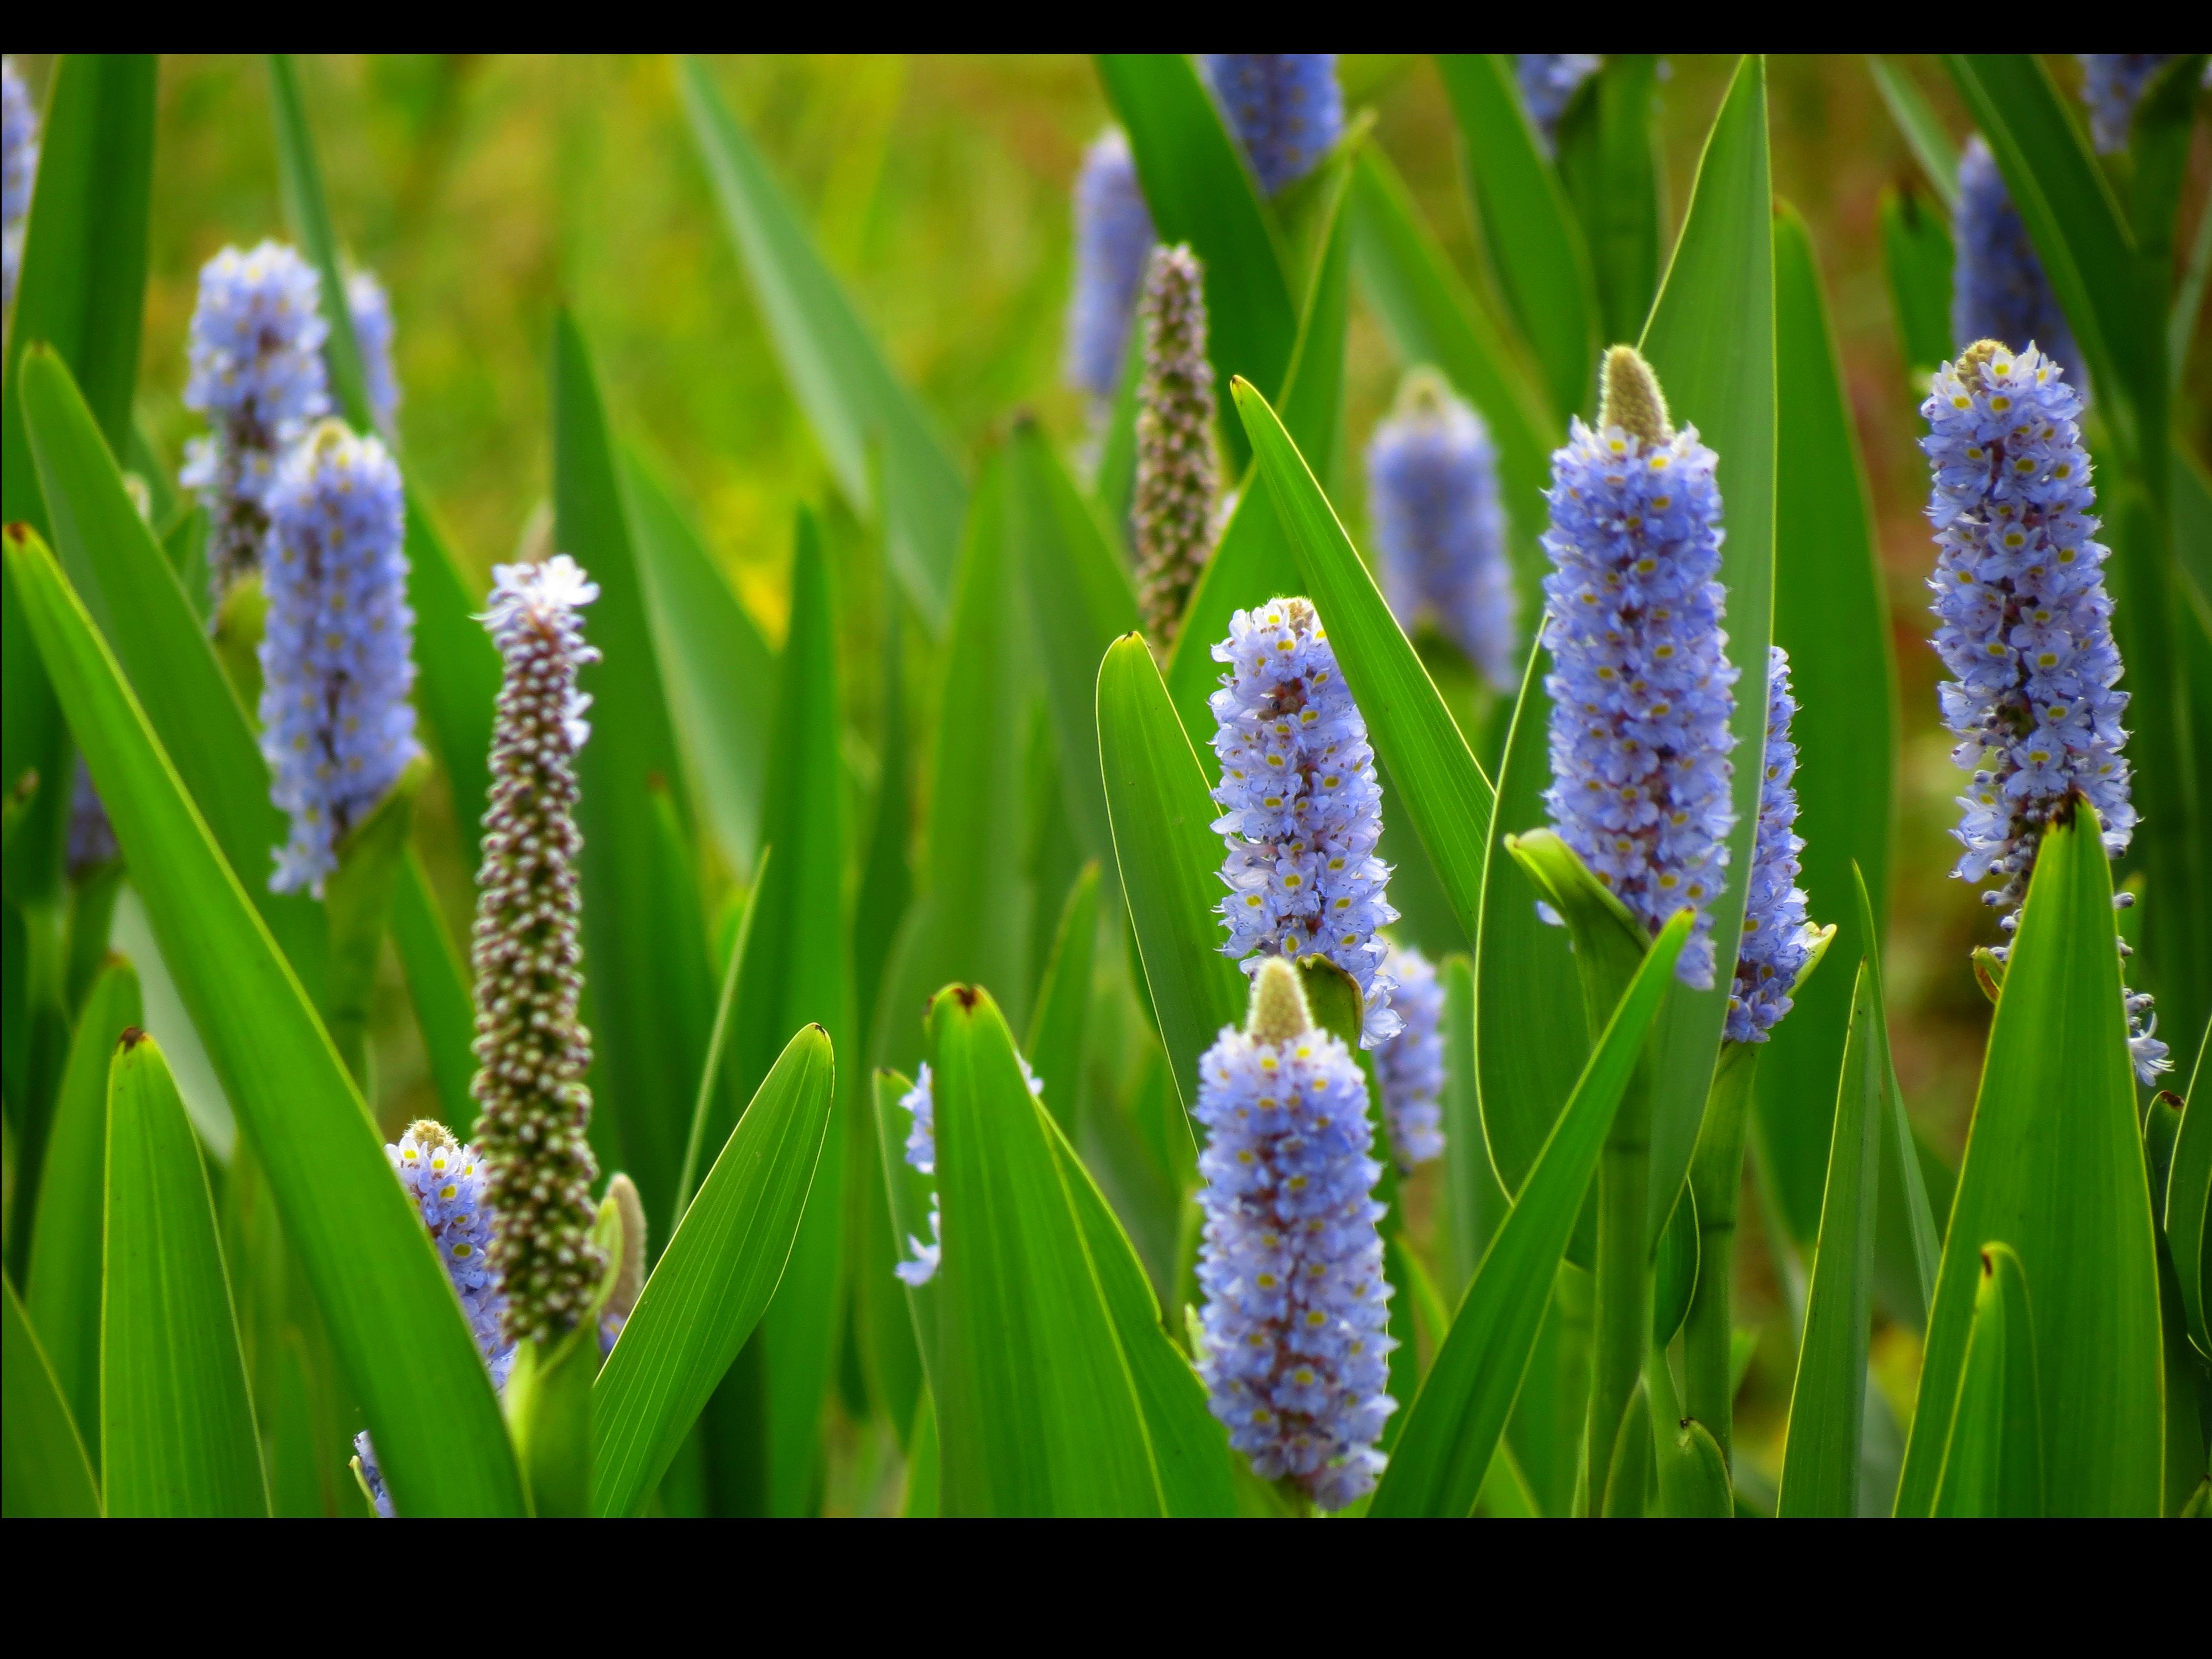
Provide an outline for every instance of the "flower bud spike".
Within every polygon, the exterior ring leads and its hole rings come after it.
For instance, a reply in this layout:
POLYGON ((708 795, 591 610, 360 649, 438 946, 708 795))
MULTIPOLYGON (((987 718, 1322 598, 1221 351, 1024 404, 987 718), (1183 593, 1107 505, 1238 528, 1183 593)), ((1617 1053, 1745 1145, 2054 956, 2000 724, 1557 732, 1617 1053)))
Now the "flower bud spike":
POLYGON ((1281 1044, 1313 1029, 1313 1020, 1298 972, 1289 958, 1276 957, 1265 959, 1253 979, 1246 1033, 1257 1042, 1281 1044))
POLYGON ((1155 647, 1164 653, 1179 630, 1186 605, 1212 551, 1218 470, 1213 443, 1214 372, 1208 358, 1203 265, 1186 245, 1155 247, 1151 254, 1142 307, 1146 362, 1139 396, 1134 521, 1140 609, 1155 647))
POLYGON ((1667 404, 1655 372, 1632 345, 1616 345, 1609 349, 1604 357, 1601 402, 1598 422, 1601 432, 1617 427, 1649 446, 1666 445, 1674 436, 1667 404))

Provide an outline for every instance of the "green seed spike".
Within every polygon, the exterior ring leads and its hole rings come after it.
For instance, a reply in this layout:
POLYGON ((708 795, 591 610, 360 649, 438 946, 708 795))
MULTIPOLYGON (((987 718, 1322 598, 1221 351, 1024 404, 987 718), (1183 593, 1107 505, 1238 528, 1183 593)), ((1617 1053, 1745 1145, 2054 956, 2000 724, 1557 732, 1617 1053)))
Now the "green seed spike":
POLYGON ((1654 370, 1632 346, 1617 345, 1607 349, 1603 366, 1603 392, 1598 425, 1601 431, 1616 426, 1649 444, 1662 444, 1673 438, 1673 428, 1664 397, 1654 370))
POLYGON ((1263 963, 1255 981, 1246 1033, 1255 1041, 1281 1044, 1312 1029, 1313 1020, 1297 973, 1290 960, 1272 957, 1263 963))

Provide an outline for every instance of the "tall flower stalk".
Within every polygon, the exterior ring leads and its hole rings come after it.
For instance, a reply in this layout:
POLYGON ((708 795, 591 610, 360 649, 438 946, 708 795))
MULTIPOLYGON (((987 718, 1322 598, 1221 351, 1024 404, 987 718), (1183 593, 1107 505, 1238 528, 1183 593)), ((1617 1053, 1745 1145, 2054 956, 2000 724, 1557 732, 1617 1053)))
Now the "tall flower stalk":
POLYGON ((1310 600, 1292 597, 1232 616, 1230 635, 1212 653, 1228 670, 1210 701, 1221 781, 1212 794, 1224 812, 1212 825, 1228 849, 1220 877, 1229 890, 1218 907, 1230 936, 1221 949, 1257 975, 1267 958, 1323 954, 1353 979, 1364 1002, 1363 1047, 1376 1048, 1396 1036, 1402 1022, 1390 1005, 1395 982, 1384 963, 1389 948, 1376 932, 1398 918, 1386 896, 1390 869, 1375 854, 1382 830, 1381 793, 1364 719, 1346 688, 1332 646, 1310 600))
POLYGON ((190 374, 183 402, 207 417, 211 431, 188 442, 181 483, 197 491, 210 516, 207 558, 216 605, 240 578, 258 568, 270 526, 266 501, 283 451, 330 408, 322 350, 328 328, 319 310, 320 277, 293 248, 266 240, 248 252, 226 247, 203 267, 191 326, 190 374))
POLYGON ((388 441, 395 436, 400 389, 394 366, 395 323, 386 290, 373 273, 358 270, 349 276, 345 287, 349 313, 361 360, 368 401, 375 427, 388 441))
POLYGON ((1382 1171, 1372 1158, 1364 1080, 1351 1053, 1336 1036, 1315 1027, 1296 970, 1283 958, 1269 958, 1255 977, 1247 1028, 1224 1028, 1200 1060, 1197 1116, 1206 1129, 1199 1281, 1206 1294, 1200 1367, 1212 1411, 1261 1479, 1285 1480, 1324 1510, 1339 1510, 1371 1492, 1386 1461, 1376 1444, 1395 1403, 1389 1395, 1388 1285, 1378 1224, 1385 1208, 1370 1195, 1382 1171))
POLYGON ((259 707, 263 751, 272 769, 272 796, 291 823, 270 881, 274 891, 321 890, 346 833, 380 801, 419 750, 410 693, 416 672, 411 653, 413 615, 407 604, 404 495, 399 471, 379 439, 356 437, 336 420, 324 422, 286 456, 264 500, 270 526, 264 579, 269 610, 259 654, 264 682, 259 707))
POLYGON ((2128 147, 2135 111, 2151 78, 2177 54, 2141 52, 2137 53, 2082 53, 2076 56, 2084 73, 2082 94, 2089 110, 2094 145, 2100 155, 2124 152, 2128 147))
POLYGON ((1203 265, 1186 245, 1155 247, 1150 258, 1142 309, 1145 358, 1136 426, 1137 459, 1133 514, 1140 607, 1147 632, 1163 653, 1173 643, 1192 592, 1212 551, 1218 470, 1213 441, 1214 373, 1208 357, 1203 265))
POLYGON ((1400 623, 1410 632, 1424 615, 1431 616, 1494 691, 1511 696, 1521 678, 1516 598, 1506 554, 1494 447, 1483 419, 1431 369, 1420 368, 1405 377, 1392 416, 1378 425, 1366 453, 1371 516, 1385 592, 1400 623))
POLYGON ((1273 197, 1312 171, 1340 139, 1344 124, 1342 94, 1335 76, 1335 54, 1203 54, 1202 67, 1263 191, 1273 197))
MULTIPOLYGON (((1936 532, 1935 647, 1953 678, 1938 689, 1943 722, 1959 738, 1953 759, 1973 773, 1954 834, 1965 850, 1953 874, 1972 883, 1997 875, 2003 884, 1983 895, 2008 939, 1990 952, 2003 962, 2046 829, 2076 793, 2096 808, 2108 857, 2125 853, 2136 824, 2122 719, 2130 695, 2116 688, 2124 669, 2111 629, 2112 600, 2105 589, 2091 460, 2079 434, 2081 399, 2049 355, 1984 339, 1940 369, 1922 411, 1930 428, 1922 443, 1935 475, 1929 514, 1936 532)), ((2138 1079, 2148 1085, 2172 1065, 2147 996, 2125 991, 2130 1058, 2138 1079)))
POLYGON ((2047 276, 1985 140, 1978 134, 1971 136, 1960 154, 1953 234, 1955 254, 1951 319, 1954 348, 1962 351, 1976 342, 1989 339, 2039 343, 2045 354, 2067 368, 2079 382, 2083 362, 2047 276))
POLYGON ((580 1322, 604 1266, 591 1236, 595 1215, 589 1192, 598 1169, 585 1133, 592 1103, 584 1079, 591 1058, 590 1036, 577 1018, 582 986, 574 758, 590 732, 576 673, 599 653, 584 643, 578 611, 599 592, 566 554, 539 563, 498 567, 486 621, 504 662, 489 763, 492 778, 472 943, 478 1070, 471 1091, 483 1107, 478 1134, 491 1170, 489 1194, 497 1216, 491 1251, 508 1296, 505 1328, 511 1338, 550 1343, 580 1322))

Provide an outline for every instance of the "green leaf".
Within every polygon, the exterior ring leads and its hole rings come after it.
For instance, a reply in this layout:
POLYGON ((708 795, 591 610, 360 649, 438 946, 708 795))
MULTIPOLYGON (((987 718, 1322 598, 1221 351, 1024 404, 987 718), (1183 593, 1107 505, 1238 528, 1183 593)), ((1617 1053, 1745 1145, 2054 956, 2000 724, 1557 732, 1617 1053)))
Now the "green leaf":
POLYGON ((745 894, 727 953, 676 1190, 676 1204, 668 1225, 672 1237, 696 1190, 700 1166, 710 1132, 725 1138, 737 1119, 734 1111, 725 1121, 717 1121, 726 1084, 728 1042, 751 934, 773 854, 773 847, 763 847, 755 871, 756 883, 745 894))
POLYGON ((1595 386, 1600 322, 1597 292, 1580 225, 1519 99, 1510 60, 1498 54, 1443 54, 1436 59, 1461 134, 1462 159, 1490 259, 1506 297, 1543 371, 1555 421, 1590 405, 1595 386))
POLYGON ((59 356, 83 387, 97 426, 112 448, 122 453, 130 442, 143 302, 156 111, 157 58, 150 55, 66 54, 58 58, 39 141, 35 187, 21 245, 17 293, 6 335, 4 412, 0 414, 0 509, 8 521, 27 521, 49 532, 28 444, 18 376, 27 348, 36 343, 59 356))
MULTIPOLYGON (((1775 559, 1777 428, 1774 275, 1764 63, 1749 57, 1741 63, 1709 137, 1688 210, 1665 283, 1642 340, 1642 351, 1656 370, 1678 425, 1695 427, 1717 454, 1726 528, 1720 579, 1727 592, 1727 650, 1740 674, 1731 726, 1739 757, 1763 754, 1770 623, 1775 559)), ((1655 1036, 1649 1219, 1658 1226, 1686 1171, 1717 1058, 1731 981, 1724 942, 1713 988, 1671 999, 1655 1036)), ((1763 767, 1741 763, 1735 767, 1728 886, 1711 908, 1713 939, 1726 942, 1741 937, 1763 767)))
POLYGON ((1689 924, 1679 915, 1654 941, 1611 1018, 1513 1206, 1498 1228, 1411 1410, 1369 1512, 1374 1516, 1459 1517, 1468 1513, 1480 1492, 1553 1300, 1554 1276, 1643 1045, 1667 992, 1689 924))
POLYGON ((474 1012, 467 974, 418 854, 411 846, 405 849, 391 913, 392 937, 403 968, 443 1117, 458 1138, 467 1139, 477 1111, 471 1090, 477 1063, 473 1052, 474 1012))
POLYGON ((1240 374, 1272 392, 1280 388, 1291 367, 1299 316, 1276 230, 1232 138, 1191 61, 1182 54, 1100 54, 1095 61, 1108 98, 1125 130, 1158 236, 1165 244, 1188 243, 1204 264, 1209 350, 1218 390, 1221 432, 1234 470, 1241 471, 1249 455, 1228 402, 1232 378, 1240 374))
POLYGON ((1032 418, 1018 418, 1006 453, 1006 530, 1020 568, 1060 761, 1062 792, 1086 856, 1110 862, 1113 839, 1100 770, 1095 708, 1096 665, 1114 640, 1139 628, 1139 614, 1127 567, 1114 549, 1091 507, 1078 492, 1046 436, 1032 418))
POLYGON ((921 1054, 921 1031, 915 1015, 937 988, 954 978, 994 988, 1018 1018, 1028 980, 1024 970, 1026 906, 1023 885, 1023 714, 1020 641, 1008 542, 1008 462, 1002 453, 988 461, 972 498, 944 666, 939 730, 933 756, 922 890, 888 970, 878 1015, 874 1053, 882 1060, 905 1066, 921 1054))
MULTIPOLYGON (((472 823, 489 791, 489 753, 493 708, 501 678, 497 653, 475 617, 475 598, 419 494, 407 491, 405 544, 409 564, 409 604, 414 614, 417 702, 449 780, 462 823, 472 823)), ((359 433, 375 430, 344 286, 345 272, 295 64, 288 55, 274 54, 269 63, 281 192, 287 222, 320 276, 320 309, 328 330, 324 355, 344 419, 359 433)))
POLYGON ((1474 1038, 1474 988, 1472 964, 1464 956, 1454 955, 1439 966, 1444 996, 1443 1023, 1446 1082, 1443 1099, 1449 1232, 1445 1291, 1455 1298, 1471 1278, 1510 1204, 1491 1160, 1477 1092, 1474 1038))
POLYGON ((1222 953, 1219 917, 1221 842, 1209 827, 1216 816, 1206 778, 1143 639, 1133 632, 1109 649, 1098 672, 1097 699, 1099 738, 1120 873, 1150 1000, 1178 1094, 1186 1110, 1196 1103, 1198 1059, 1224 1026, 1241 1025, 1247 999, 1243 975, 1222 953))
MULTIPOLYGON (((1838 961, 1850 963, 1872 952, 1853 900, 1852 864, 1863 873, 1875 918, 1885 915, 1897 758, 1895 673, 1869 497, 1810 238, 1802 220, 1785 203, 1773 217, 1778 384, 1774 628, 1775 641, 1786 650, 1798 709, 1793 720, 1802 886, 1817 921, 1836 923, 1838 961)), ((1846 974, 1810 975, 1791 994, 1795 1006, 1763 1046, 1755 1099, 1763 1144, 1784 1217, 1794 1238, 1809 1241, 1819 1221, 1824 1170, 1830 1168, 1826 1103, 1842 1061, 1853 995, 1846 974)), ((1736 687, 1739 704, 1758 695, 1747 673, 1736 687)))
POLYGON ((1491 818, 1493 793, 1450 714, 1290 435, 1257 390, 1246 382, 1237 386, 1237 403, 1251 434, 1261 471, 1290 538, 1307 590, 1322 620, 1377 750, 1388 756, 1403 811, 1411 819, 1444 888, 1453 914, 1469 941, 1474 938, 1480 899, 1482 848, 1491 818))
POLYGON ((586 345, 572 315, 562 312, 555 326, 553 403, 556 543, 581 564, 601 590, 586 619, 586 633, 603 659, 582 669, 580 686, 592 699, 592 738, 577 757, 585 948, 590 969, 590 1021, 599 1049, 592 1092, 651 1215, 670 1214, 714 998, 702 924, 695 922, 696 939, 672 940, 653 924, 669 882, 682 892, 667 902, 695 919, 702 914, 693 876, 665 870, 652 799, 657 789, 674 795, 682 775, 615 450, 586 345))
POLYGON ((2046 1513, 2038 1347, 2026 1276, 2020 1257, 2008 1245, 1992 1241, 1980 1250, 1981 1269, 1955 1411, 1952 1414, 1933 1513, 1937 1516, 2039 1518, 2046 1513))
POLYGON ((1558 133, 1556 168, 1580 225, 1595 280, 1601 331, 1608 341, 1626 340, 1639 331, 1656 290, 1660 275, 1662 167, 1659 138, 1656 54, 1607 54, 1600 69, 1561 116, 1558 133))
POLYGON ((914 830, 910 778, 912 742, 906 714, 904 623, 886 577, 881 684, 883 690, 880 765, 869 838, 854 909, 853 938, 858 1029, 872 1055, 884 978, 902 927, 911 908, 913 880, 909 844, 914 830))
POLYGON ((337 849, 338 866, 325 883, 325 910, 329 921, 331 951, 326 1024, 335 1045, 366 1096, 369 1090, 368 1066, 370 1012, 385 936, 410 844, 415 802, 429 766, 420 757, 406 769, 370 813, 348 832, 337 849))
POLYGON ((2201 1047, 2176 1138, 2166 1189, 2161 1198, 2163 1231, 2174 1267, 2190 1337, 2200 1352, 2212 1359, 2212 1331, 2208 1331, 2208 1308, 2212 1308, 2212 1252, 2207 1249, 2208 1206, 2212 1206, 2212 1089, 2205 1088, 2205 1046, 2201 1047))
MULTIPOLYGON (((1476 943, 1475 1057, 1483 1124, 1496 1170, 1508 1194, 1519 1192, 1589 1052, 1592 1035, 1582 1005, 1576 963, 1564 928, 1545 925, 1537 910, 1540 890, 1505 847, 1513 826, 1539 823, 1546 814, 1541 798, 1550 781, 1547 731, 1551 702, 1543 689, 1547 655, 1531 650, 1509 734, 1485 858, 1483 896, 1476 943)), ((1583 1226, 1571 1249, 1571 1259, 1587 1267, 1592 1246, 1589 1225, 1583 1226)))
MULTIPOLYGON (((41 1182, 25 1294, 27 1310, 75 1421, 96 1431, 99 1425, 99 1352, 105 1203, 109 1066, 123 1032, 144 1024, 143 1004, 137 973, 127 962, 115 958, 98 979, 80 1017, 55 1109, 41 1182)), ((100 1449, 96 1439, 86 1447, 96 1467, 100 1449)))
POLYGON ((1109 1204, 1063 1133, 1054 1127, 1053 1150, 1129 1370, 1151 1444, 1166 1514, 1176 1518, 1229 1518, 1238 1513, 1235 1474, 1225 1431, 1209 1409, 1203 1383, 1164 1328, 1159 1304, 1139 1259, 1109 1204))
POLYGON ((1535 542, 1547 518, 1543 494, 1549 483, 1549 451, 1565 436, 1516 339, 1459 276, 1378 145, 1369 144, 1358 156, 1355 177, 1357 263, 1362 287, 1405 362, 1432 364, 1484 415, 1498 447, 1501 494, 1508 515, 1508 544, 1516 560, 1523 615, 1533 617, 1541 605, 1539 580, 1546 562, 1535 542))
MULTIPOLYGON (((813 515, 802 510, 798 521, 790 629, 782 654, 763 792, 763 836, 775 850, 752 901, 729 1037, 729 1073, 737 1100, 749 1097, 796 1029, 818 1024, 845 1051, 855 1053, 849 947, 844 907, 845 848, 836 623, 826 562, 813 515)), ((763 1321, 759 1338, 765 1365, 770 1510, 777 1514, 799 1514, 811 1499, 819 1455, 818 1420, 830 1381, 836 1339, 845 1197, 844 1139, 850 1103, 833 1105, 829 1144, 781 1285, 763 1321)))
POLYGON ((1700 1253, 1700 1222, 1691 1185, 1686 1182, 1660 1234, 1654 1253, 1652 1301, 1652 1344, 1661 1352, 1669 1345, 1686 1318, 1703 1267, 1700 1253))
POLYGON ((1883 57, 1870 54, 1867 64, 1881 99, 1930 185, 1942 204, 1947 215, 1955 211, 1959 198, 1957 148, 1923 92, 1905 71, 1883 57))
POLYGON ((5 1304, 0 1316, 0 1514, 9 1519, 97 1517, 100 1512, 99 1493, 77 1428, 11 1282, 0 1281, 5 1304))
MULTIPOLYGON (((1300 585, 1299 571, 1271 496, 1249 474, 1188 605, 1164 674, 1172 699, 1195 748, 1205 749, 1216 730, 1208 700, 1219 684, 1220 666, 1211 656, 1214 644, 1228 636, 1232 613, 1294 592, 1300 585)), ((1349 308, 1350 216, 1346 210, 1347 171, 1340 170, 1326 220, 1327 239, 1308 300, 1284 396, 1284 419, 1322 477, 1330 475, 1343 420, 1343 388, 1349 308)))
POLYGON ((1648 1349, 1642 1371, 1651 1442, 1650 1449, 1660 1514, 1669 1518, 1728 1519, 1735 1515, 1734 1495, 1726 1458, 1718 1442, 1705 1424, 1682 1411, 1662 1342, 1648 1349))
POLYGON ((165 958, 196 968, 178 986, 223 1086, 270 1176, 287 1240, 298 1256, 349 1384, 376 1437, 380 1462, 403 1514, 519 1514, 520 1485, 488 1378, 416 1211, 391 1175, 380 1136, 301 988, 221 854, 114 660, 36 535, 11 527, 5 539, 7 564, 32 635, 71 719, 165 958))
POLYGON ((658 1263, 593 1389, 593 1510, 603 1517, 638 1513, 778 1289, 817 1171, 831 1113, 835 1066, 830 1037, 811 1025, 795 1035, 747 1108, 658 1263))
POLYGON ((1880 982, 1871 964, 1862 961, 1854 991, 1852 1015, 1834 1112, 1826 1188, 1790 1407, 1777 1512, 1779 1516, 1848 1518, 1856 1515, 1871 1311, 1875 1233, 1884 1119, 1884 1077, 1887 1059, 1878 1006, 1880 982))
POLYGON ((686 764, 689 798, 696 802, 731 870, 750 873, 759 842, 763 775, 769 740, 763 690, 774 682, 774 654, 655 468, 632 450, 624 466, 639 564, 672 718, 686 764))
POLYGON ((319 906, 306 894, 278 895, 268 889, 273 852, 287 837, 286 818, 270 799, 268 765, 208 637, 156 542, 132 503, 113 458, 62 361, 52 353, 34 350, 25 362, 21 397, 61 554, 88 608, 107 617, 103 629, 197 805, 294 969, 320 1005, 326 989, 327 925, 319 906))
POLYGON ((157 1044, 136 1030, 125 1032, 110 1070, 100 1365, 101 1436, 106 1511, 118 1516, 265 1516, 269 1501, 212 1200, 198 1141, 157 1044))
POLYGON ((1918 1398, 1896 1504, 1899 1515, 1928 1514, 1939 1483, 1942 1435, 1960 1393, 1984 1243, 1996 1238, 2013 1248, 2036 1288, 2045 1490, 2052 1515, 2156 1514, 2160 1490, 2160 1316, 2148 1186, 2127 1049, 2110 873, 2093 809, 2079 803, 2045 834, 1993 1020, 1929 1326, 1918 1398))
POLYGON ((1054 1149, 1057 1131, 1022 1079, 1011 1035, 988 992, 957 986, 936 998, 931 1018, 938 1176, 944 1236, 935 1383, 945 1513, 953 1516, 1155 1515, 1164 1499, 1132 1375, 1054 1149))
POLYGON ((1070 891, 1062 910, 1050 958, 1042 977, 1024 1052, 1039 1079, 1058 1085, 1046 1090, 1046 1104, 1064 1134, 1073 1136, 1085 1059, 1088 1018, 1093 995, 1093 969, 1098 927, 1100 868, 1096 862, 1086 864, 1070 891))
POLYGON ((1886 189, 1880 202, 1882 248, 1890 295, 1911 384, 1917 392, 1929 374, 1951 356, 1950 319, 1954 252, 1948 228, 1917 191, 1886 189))
POLYGON ((680 74, 686 113, 787 380, 848 502, 884 526, 890 560, 931 630, 942 628, 952 595, 967 488, 929 412, 901 381, 757 149, 698 61, 686 58, 680 74), (872 453, 880 457, 881 492, 872 477, 872 453))

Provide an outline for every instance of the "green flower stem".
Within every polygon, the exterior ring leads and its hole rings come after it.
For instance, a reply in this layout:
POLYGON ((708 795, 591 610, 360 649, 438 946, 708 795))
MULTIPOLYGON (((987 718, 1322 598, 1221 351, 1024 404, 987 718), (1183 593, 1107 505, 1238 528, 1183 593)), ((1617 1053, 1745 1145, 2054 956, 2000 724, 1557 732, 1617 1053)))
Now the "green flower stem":
POLYGON ((1732 1470, 1732 1264, 1749 1106, 1759 1048, 1757 1045, 1724 1042, 1693 1156, 1689 1176, 1699 1224, 1699 1272, 1684 1330, 1686 1413, 1708 1429, 1732 1470))
POLYGON ((1650 1080, 1640 1066, 1615 1117, 1601 1162, 1595 1254, 1595 1296, 1591 1356, 1591 1382, 1585 1449, 1589 1480, 1588 1513, 1602 1509, 1604 1473, 1612 1468, 1614 1444, 1640 1377, 1651 1322, 1648 1224, 1650 1102, 1650 1080))

